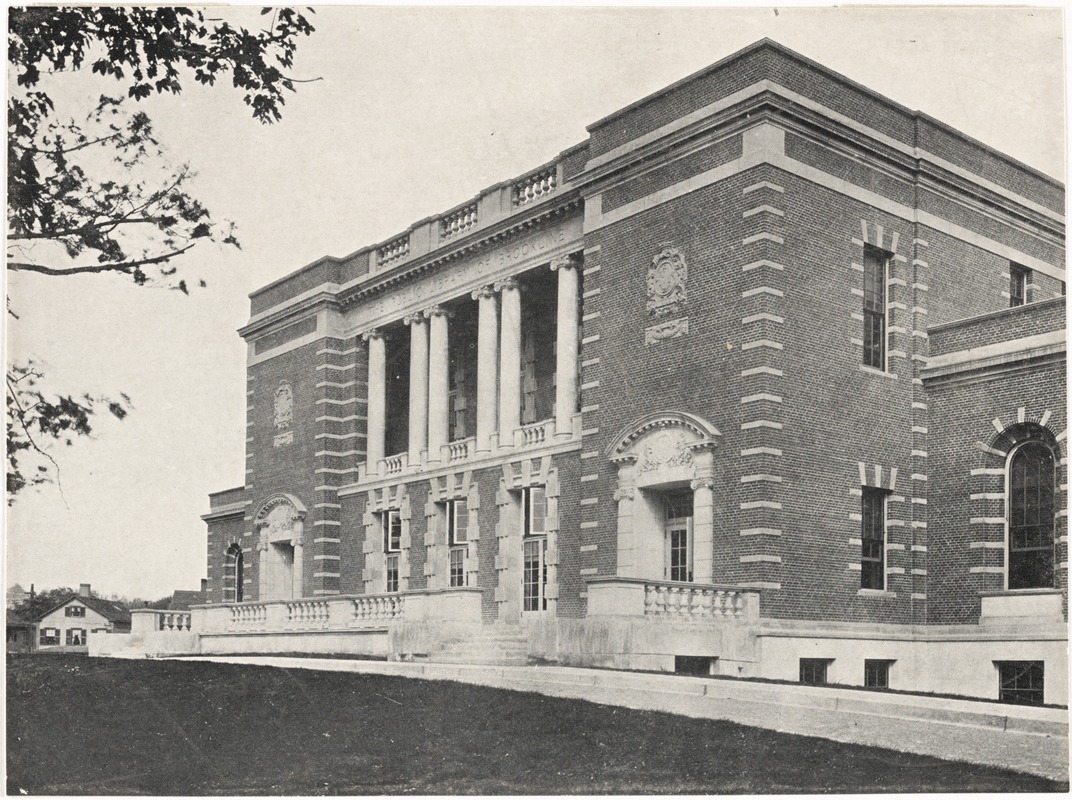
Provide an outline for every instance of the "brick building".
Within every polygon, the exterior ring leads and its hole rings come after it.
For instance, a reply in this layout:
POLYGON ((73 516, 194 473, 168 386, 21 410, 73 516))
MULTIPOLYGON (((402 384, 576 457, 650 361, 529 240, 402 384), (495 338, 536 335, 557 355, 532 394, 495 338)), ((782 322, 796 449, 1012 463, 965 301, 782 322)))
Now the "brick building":
POLYGON ((1065 702, 1067 586, 1063 185, 921 113, 911 111, 766 39, 589 126, 587 139, 554 160, 392 238, 341 258, 325 257, 252 293, 248 325, 246 485, 210 496, 208 562, 210 606, 194 611, 204 652, 334 650, 414 658, 557 662, 880 686, 1039 702, 1065 702))

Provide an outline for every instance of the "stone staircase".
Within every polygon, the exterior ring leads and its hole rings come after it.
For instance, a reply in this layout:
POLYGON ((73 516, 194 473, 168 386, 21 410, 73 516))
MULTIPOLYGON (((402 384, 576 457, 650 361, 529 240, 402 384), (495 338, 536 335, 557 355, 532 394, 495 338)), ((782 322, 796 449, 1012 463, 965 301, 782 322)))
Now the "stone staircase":
POLYGON ((448 643, 443 649, 429 656, 428 661, 442 663, 497 665, 510 666, 526 665, 530 662, 527 653, 527 637, 519 625, 494 625, 484 627, 480 632, 460 640, 448 643))

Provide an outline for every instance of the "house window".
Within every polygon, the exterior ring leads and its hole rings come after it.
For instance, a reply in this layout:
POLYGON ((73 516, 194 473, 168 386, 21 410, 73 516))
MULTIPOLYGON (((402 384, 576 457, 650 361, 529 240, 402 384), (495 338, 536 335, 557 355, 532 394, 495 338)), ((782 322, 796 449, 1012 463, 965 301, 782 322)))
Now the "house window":
POLYGON ((235 543, 229 548, 225 556, 223 584, 223 602, 242 602, 244 597, 243 567, 244 557, 239 544, 235 543))
POLYGON ((801 658, 799 662, 799 679, 802 684, 822 685, 827 683, 827 672, 829 664, 832 663, 833 659, 801 658))
POLYGON ((523 610, 528 612, 543 611, 547 610, 546 588, 547 584, 547 563, 546 496, 544 487, 530 487, 522 490, 523 528, 523 610))
POLYGON ((65 617, 85 617, 86 611, 84 606, 69 606, 65 608, 65 617))
POLYGON ((883 660, 867 659, 864 663, 864 686, 871 688, 889 688, 889 675, 890 667, 894 662, 891 660, 883 660))
POLYGON ((58 628, 40 628, 40 645, 59 645, 60 641, 60 633, 58 628))
POLYGON ((693 497, 691 491, 664 496, 665 577, 672 581, 690 582, 693 578, 693 531, 692 527, 693 507, 693 497))
POLYGON ((397 509, 385 511, 381 516, 384 546, 384 553, 397 553, 401 552, 401 540, 402 530, 400 513, 397 509))
POLYGON ((865 244, 864 251, 864 287, 863 310, 864 321, 863 350, 863 365, 886 371, 886 313, 887 309, 886 292, 886 279, 888 256, 885 252, 865 244))
POLYGON ((384 511, 381 516, 384 552, 386 556, 385 561, 385 592, 394 593, 400 591, 400 561, 402 530, 400 512, 396 509, 384 511))
POLYGON ((75 628, 73 629, 67 629, 66 632, 65 644, 68 646, 81 646, 86 644, 86 630, 75 628))
POLYGON ((1027 287, 1030 270, 1024 267, 1014 264, 1010 264, 1009 306, 1016 307, 1024 305, 1026 301, 1027 287))
POLYGON ((1008 661, 1006 662, 995 662, 999 673, 999 700, 1004 703, 1030 705, 1042 705, 1044 701, 1044 661, 1008 661))
POLYGON ((468 544, 468 516, 466 500, 454 500, 446 504, 449 556, 449 586, 454 587, 462 587, 466 585, 465 565, 467 556, 468 544))
POLYGON ((885 511, 887 491, 873 487, 862 487, 861 523, 861 589, 885 590, 885 511))
POLYGON ((1054 539, 1055 469, 1053 451, 1042 442, 1031 441, 1013 450, 1009 463, 1008 589, 1049 588, 1054 587, 1054 539))

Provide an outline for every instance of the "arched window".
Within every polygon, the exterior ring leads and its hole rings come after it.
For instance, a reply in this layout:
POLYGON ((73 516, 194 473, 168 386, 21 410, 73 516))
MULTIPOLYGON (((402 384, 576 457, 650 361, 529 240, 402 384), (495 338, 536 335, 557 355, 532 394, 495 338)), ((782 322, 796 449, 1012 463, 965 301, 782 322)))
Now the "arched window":
POLYGON ((243 602, 243 555, 240 545, 234 543, 228 550, 225 557, 223 587, 223 602, 243 602))
POLYGON ((1054 535, 1055 463, 1053 451, 1043 442, 1030 441, 1014 449, 1009 460, 1008 529, 1008 589, 1049 588, 1054 587, 1054 535))

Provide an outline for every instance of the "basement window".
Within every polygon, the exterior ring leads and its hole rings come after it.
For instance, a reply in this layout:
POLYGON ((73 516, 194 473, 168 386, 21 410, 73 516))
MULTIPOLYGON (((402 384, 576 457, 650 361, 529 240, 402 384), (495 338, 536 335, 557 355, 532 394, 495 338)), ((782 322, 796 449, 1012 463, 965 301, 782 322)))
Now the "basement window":
POLYGON ((864 686, 868 688, 889 688, 889 674, 890 668, 894 661, 890 660, 866 659, 864 663, 865 676, 864 677, 864 686))
POLYGON ((1044 701, 1044 661, 997 661, 996 665, 999 673, 999 702, 1026 705, 1042 705, 1044 701))
POLYGON ((828 667, 834 659, 801 658, 799 662, 799 680, 801 684, 820 685, 824 685, 828 683, 828 667))

